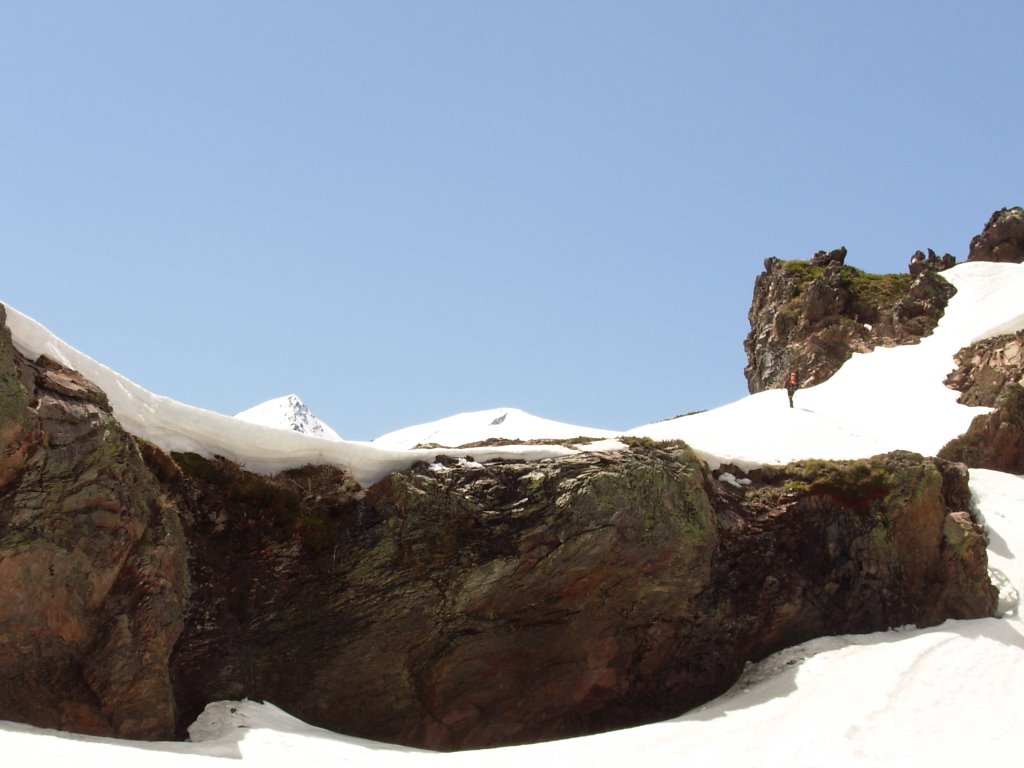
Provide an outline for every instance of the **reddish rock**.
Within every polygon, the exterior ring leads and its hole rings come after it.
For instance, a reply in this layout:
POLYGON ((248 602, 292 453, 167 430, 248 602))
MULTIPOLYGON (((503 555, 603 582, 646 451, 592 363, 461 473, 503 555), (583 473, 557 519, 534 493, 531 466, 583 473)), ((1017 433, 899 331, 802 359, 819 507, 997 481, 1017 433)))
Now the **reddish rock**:
MULTIPOLYGON (((186 555, 176 511, 168 505, 133 441, 112 417, 104 395, 83 377, 48 360, 26 361, 13 348, 5 324, 0 333, 0 631, 0 717, 52 728, 134 738, 165 738, 174 734, 175 710, 166 661, 181 629, 187 586, 186 555)), ((6 315, 0 305, 0 324, 6 315)))
POLYGON ((582 734, 675 716, 727 689, 748 662, 811 637, 989 615, 996 603, 987 575, 984 533, 971 517, 964 467, 903 452, 858 462, 807 462, 759 471, 742 489, 718 482, 685 445, 634 440, 628 450, 540 461, 419 465, 363 490, 343 470, 313 466, 264 478, 222 460, 162 453, 127 436, 112 417, 102 394, 81 377, 46 360, 24 361, 0 335, 0 719, 135 738, 166 738, 177 720, 180 731, 211 701, 245 697, 268 700, 311 723, 354 735, 441 749, 491 746, 582 734))
POLYGON ((904 453, 861 462, 808 462, 760 473, 744 491, 716 482, 685 446, 637 443, 627 452, 483 466, 420 467, 391 476, 364 493, 344 488, 345 476, 321 474, 313 484, 293 474, 257 479, 223 463, 182 456, 196 588, 190 615, 172 663, 184 721, 212 700, 243 695, 272 701, 305 720, 340 732, 435 749, 483 747, 576 735, 675 716, 725 690, 747 662, 814 636, 990 615, 996 603, 987 575, 984 534, 968 513, 964 468, 904 453), (324 501, 303 507, 316 526, 288 517, 289 500, 301 494, 324 501))

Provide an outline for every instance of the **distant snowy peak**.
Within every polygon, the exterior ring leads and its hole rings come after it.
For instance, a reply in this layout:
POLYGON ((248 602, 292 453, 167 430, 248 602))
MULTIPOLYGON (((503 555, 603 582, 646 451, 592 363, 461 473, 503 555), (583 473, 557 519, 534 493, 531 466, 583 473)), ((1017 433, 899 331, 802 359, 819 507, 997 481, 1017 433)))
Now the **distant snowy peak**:
POLYGON ((270 400, 236 414, 235 418, 251 423, 281 429, 286 429, 308 435, 334 440, 341 440, 340 436, 330 427, 315 416, 297 395, 292 394, 270 400))
POLYGON ((607 430, 575 425, 545 419, 516 408, 497 408, 459 414, 436 421, 405 428, 381 436, 372 441, 375 446, 393 449, 406 450, 418 445, 435 444, 450 448, 493 439, 518 440, 547 439, 567 439, 578 437, 611 438, 620 434, 607 430))

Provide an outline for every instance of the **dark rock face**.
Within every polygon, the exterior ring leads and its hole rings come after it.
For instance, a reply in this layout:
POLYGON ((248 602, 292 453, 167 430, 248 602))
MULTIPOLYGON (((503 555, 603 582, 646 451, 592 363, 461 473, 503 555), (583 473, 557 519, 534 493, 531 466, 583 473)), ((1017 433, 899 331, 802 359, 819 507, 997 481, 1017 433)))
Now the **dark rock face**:
POLYGON ((803 385, 818 384, 833 375, 854 352, 869 352, 873 347, 913 343, 932 332, 954 290, 938 273, 946 265, 951 265, 949 257, 911 261, 911 275, 870 275, 845 265, 845 247, 831 252, 818 252, 807 262, 766 259, 764 272, 756 279, 749 319, 751 330, 744 343, 748 360, 745 372, 750 393, 782 386, 789 370, 798 370, 803 385))
POLYGON ((5 330, 0 347, 0 718, 79 731, 161 739, 188 724, 209 701, 244 697, 269 700, 313 724, 382 740, 445 749, 527 742, 636 724, 675 715, 723 691, 737 678, 745 662, 815 636, 990 615, 996 595, 987 578, 984 534, 970 517, 963 467, 902 452, 859 462, 806 462, 757 472, 744 489, 718 482, 685 445, 634 441, 629 450, 535 462, 500 462, 482 466, 440 457, 362 490, 343 470, 314 466, 269 477, 253 475, 225 461, 164 453, 124 435, 95 386, 47 360, 26 361, 13 350, 5 330))
POLYGON ((1024 331, 988 339, 961 350, 956 356, 957 367, 946 380, 946 384, 962 393, 959 402, 969 405, 993 407, 994 412, 976 417, 967 433, 953 440, 940 451, 940 456, 965 463, 969 466, 1020 474, 1024 472, 1024 331))
POLYGON ((137 738, 165 738, 174 732, 175 712, 167 662, 182 625, 187 589, 186 551, 175 508, 163 498, 134 441, 123 432, 110 413, 104 394, 77 374, 44 359, 29 363, 13 349, 0 305, 0 446, 0 718, 74 731, 137 738))
POLYGON ((971 240, 968 261, 986 261, 1020 263, 1024 262, 1024 207, 1002 208, 993 213, 981 234, 977 235, 971 240))
POLYGON ((1017 384, 1010 384, 997 402, 996 408, 992 413, 976 417, 965 434, 951 441, 939 451, 939 455, 950 460, 961 462, 969 466, 1006 472, 1014 474, 1024 474, 1024 388, 1017 384))
POLYGON ((1016 333, 992 337, 960 350, 955 357, 957 367, 945 380, 945 385, 961 392, 958 402, 966 405, 995 407, 1008 384, 1024 384, 1024 330, 1016 333))
MULTIPOLYGON (((228 507, 229 525, 200 512, 186 528, 195 553, 202 552, 210 589, 195 572, 197 600, 173 661, 185 721, 209 700, 244 694, 269 699, 310 722, 369 737, 441 749, 507 743, 582 732, 629 717, 611 712, 639 694, 629 686, 630 667, 647 665, 650 687, 672 642, 661 621, 685 616, 708 577, 717 535, 702 468, 684 447, 610 458, 592 453, 558 461, 416 469, 391 476, 363 493, 341 488, 336 506, 322 509, 323 545, 277 531, 263 521, 239 523, 228 507)), ((190 484, 199 509, 209 510, 210 485, 193 478, 190 484)), ((340 478, 324 478, 311 495, 330 497, 340 478)))
POLYGON ((651 721, 680 713, 721 692, 736 679, 745 662, 817 635, 991 614, 996 602, 986 574, 985 536, 967 513, 966 473, 952 465, 903 453, 866 462, 803 464, 763 473, 745 493, 717 483, 685 446, 637 444, 629 451, 537 462, 421 467, 392 476, 364 492, 319 469, 270 479, 242 478, 237 469, 181 456, 193 475, 185 480, 196 595, 171 665, 185 722, 208 701, 245 695, 271 700, 309 722, 348 733, 431 748, 450 749, 535 741, 651 721), (306 493, 318 524, 274 521, 289 493, 306 493), (250 499, 265 499, 260 511, 233 509, 224 493, 241 480, 250 499))

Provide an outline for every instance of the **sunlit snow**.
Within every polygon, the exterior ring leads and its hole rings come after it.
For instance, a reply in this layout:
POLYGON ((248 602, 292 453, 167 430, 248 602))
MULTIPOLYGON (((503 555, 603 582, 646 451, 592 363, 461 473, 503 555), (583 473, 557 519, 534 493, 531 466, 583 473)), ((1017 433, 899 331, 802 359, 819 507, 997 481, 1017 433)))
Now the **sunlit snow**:
POLYGON ((581 436, 594 437, 616 437, 619 433, 607 430, 562 423, 538 417, 516 408, 498 408, 465 413, 428 423, 405 428, 381 436, 372 441, 372 445, 405 450, 423 444, 434 444, 454 447, 491 439, 568 439, 581 436))
MULTIPOLYGON (((906 628, 870 635, 822 638, 785 651, 752 666, 728 694, 676 720, 594 736, 530 746, 448 754, 410 750, 348 738, 305 725, 268 703, 213 702, 191 731, 192 743, 143 744, 59 734, 16 724, 0 724, 0 751, 6 765, 67 763, 77 766, 207 766, 232 758, 250 765, 459 766, 664 766, 693 765, 809 766, 836 765, 912 766, 1017 765, 1022 760, 1021 697, 1024 686, 1024 625, 1020 620, 1019 598, 1024 582, 1024 478, 977 469, 970 474, 973 503, 990 528, 989 564, 1000 595, 1000 618, 955 622, 924 630, 906 628)), ((632 434, 687 439, 712 465, 734 464, 740 469, 803 457, 852 458, 903 448, 933 454, 986 409, 966 408, 942 384, 958 349, 983 336, 1023 328, 1024 265, 968 263, 943 273, 959 288, 936 332, 919 344, 858 355, 827 383, 798 392, 792 411, 782 390, 760 393, 706 413, 640 427, 632 434)), ((218 453, 266 471, 306 461, 324 461, 349 466, 363 483, 438 452, 399 450, 420 442, 472 442, 494 437, 500 412, 517 427, 513 440, 539 436, 522 426, 552 424, 511 409, 463 415, 386 436, 375 444, 330 441, 251 424, 186 406, 149 393, 77 352, 22 315, 9 310, 9 322, 19 349, 33 356, 43 352, 82 372, 106 390, 117 414, 130 430, 168 449, 218 453)), ((492 455, 522 454, 535 459, 574 449, 543 447, 444 452, 485 462, 492 455)), ((612 439, 589 449, 622 449, 612 439)), ((612 433, 587 428, 586 434, 598 438, 612 433)), ((743 478, 731 473, 727 479, 741 485, 743 478)))
MULTIPOLYGON (((43 355, 80 372, 106 392, 115 415, 127 431, 151 442, 168 452, 194 452, 208 457, 223 456, 252 471, 269 473, 310 464, 330 464, 347 468, 361 484, 370 484, 393 472, 407 468, 416 462, 433 460, 438 452, 429 450, 396 450, 355 441, 333 440, 253 423, 191 406, 150 392, 65 343, 37 322, 7 305, 7 321, 16 347, 31 359, 43 355)), ((574 449, 550 444, 546 446, 507 446, 467 451, 445 450, 449 456, 471 456, 482 461, 497 458, 541 459, 576 453, 574 449)))
POLYGON ((331 427, 315 416, 295 393, 266 401, 236 414, 234 418, 256 424, 339 441, 340 437, 331 427))
POLYGON ((991 330, 1013 328, 1008 319, 1019 318, 1024 291, 1024 266, 971 261, 942 273, 958 289, 934 333, 917 344, 875 350, 866 354, 856 354, 831 378, 820 385, 797 391, 794 409, 789 409, 785 390, 777 389, 758 393, 711 411, 632 429, 632 434, 685 440, 714 467, 725 462, 744 469, 766 463, 782 463, 801 458, 855 458, 903 449, 933 456, 952 438, 965 432, 974 417, 989 410, 958 405, 958 393, 941 385, 955 366, 954 354, 991 330))

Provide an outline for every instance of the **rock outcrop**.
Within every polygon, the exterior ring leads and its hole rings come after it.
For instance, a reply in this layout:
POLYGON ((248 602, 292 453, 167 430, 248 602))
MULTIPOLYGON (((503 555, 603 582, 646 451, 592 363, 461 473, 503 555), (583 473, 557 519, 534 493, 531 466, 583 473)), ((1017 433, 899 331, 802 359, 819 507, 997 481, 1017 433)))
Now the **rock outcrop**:
POLYGON ((14 350, 0 305, 0 719, 88 733, 138 738, 163 738, 173 734, 176 714, 167 663, 181 628, 187 594, 186 548, 176 512, 142 459, 137 443, 123 432, 111 414, 103 393, 79 375, 45 359, 27 361, 14 350))
POLYGON ((875 347, 912 343, 931 333, 955 290, 938 273, 956 261, 950 256, 938 257, 930 250, 928 258, 919 252, 912 257, 909 274, 871 275, 845 265, 846 248, 817 253, 808 261, 784 261, 771 257, 764 261, 765 270, 756 278, 752 303, 748 316, 751 329, 744 343, 748 361, 745 373, 751 393, 782 386, 788 370, 798 370, 804 385, 818 384, 833 375, 854 352, 867 352, 875 347))
POLYGON ((958 401, 964 405, 995 407, 1009 384, 1024 385, 1024 330, 1013 334, 1006 334, 983 340, 959 351, 955 357, 956 367, 945 380, 945 385, 962 393, 958 401))
POLYGON ((177 456, 187 475, 179 482, 193 561, 194 599, 171 665, 184 724, 209 701, 244 696, 268 699, 310 723, 366 737, 438 749, 482 747, 582 734, 676 715, 720 693, 736 679, 746 661, 818 635, 989 615, 996 605, 986 571, 985 536, 969 515, 965 472, 956 466, 906 453, 849 463, 806 463, 758 474, 745 491, 717 482, 685 445, 638 442, 626 451, 535 462, 504 462, 483 466, 445 460, 393 475, 363 492, 340 473, 319 468, 264 479, 193 456, 177 456))
MULTIPOLYGON (((164 453, 123 433, 102 393, 81 376, 45 359, 30 362, 17 353, 5 328, 0 335, 0 718, 77 731, 163 739, 184 728, 209 701, 244 697, 269 700, 308 722, 355 735, 437 749, 496 746, 586 733, 674 716, 726 690, 748 661, 816 636, 991 615, 996 597, 986 572, 985 534, 971 516, 963 466, 902 452, 857 462, 803 462, 723 483, 683 444, 633 440, 627 449, 531 462, 503 461, 484 465, 443 456, 362 489, 343 470, 312 466, 265 478, 223 460, 164 453)), ((809 267, 827 274, 804 302, 811 314, 825 316, 852 275, 834 260, 809 267)))
POLYGON ((976 417, 967 433, 953 440, 942 449, 939 455, 972 466, 1024 475, 1024 331, 984 340, 962 350, 956 356, 957 367, 946 380, 946 385, 961 392, 959 402, 969 405, 992 407, 993 412, 976 417))
POLYGON ((1024 207, 1002 208, 993 213, 982 232, 971 240, 967 261, 986 261, 1020 263, 1024 262, 1024 207))

